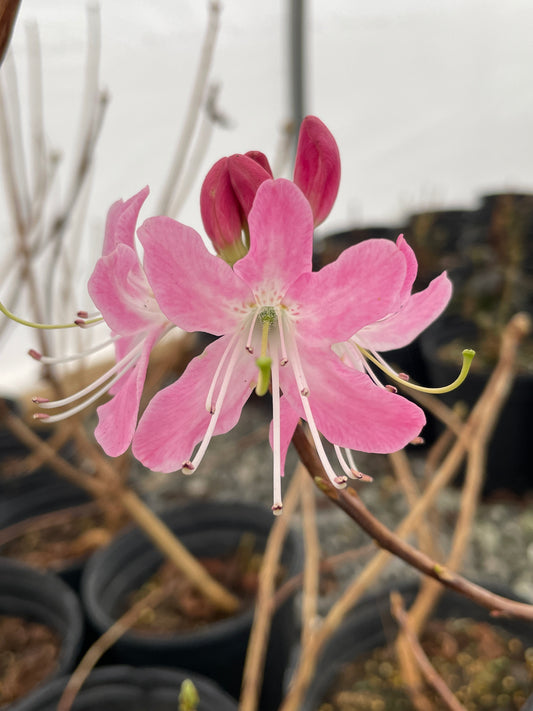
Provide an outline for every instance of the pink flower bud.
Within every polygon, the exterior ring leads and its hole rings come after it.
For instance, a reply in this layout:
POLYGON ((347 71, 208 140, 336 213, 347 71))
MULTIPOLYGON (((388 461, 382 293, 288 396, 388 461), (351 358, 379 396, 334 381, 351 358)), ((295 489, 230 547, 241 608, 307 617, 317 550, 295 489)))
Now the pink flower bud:
POLYGON ((331 210, 337 195, 340 181, 340 157, 338 148, 334 138, 323 122, 314 116, 307 116, 303 121, 300 128, 294 172, 294 182, 300 188, 307 198, 312 208, 315 226, 323 222, 331 210))
POLYGON ((200 203, 201 215, 205 230, 218 253, 237 242, 241 242, 242 224, 242 212, 238 201, 231 184, 228 166, 228 158, 224 157, 215 163, 208 173, 201 188, 200 203))
POLYGON ((202 186, 200 200, 201 214, 205 229, 218 254, 232 265, 248 252, 248 227, 247 218, 258 188, 261 183, 273 176, 266 156, 258 151, 252 151, 245 155, 236 154, 228 158, 223 158, 213 165, 206 177, 202 186))
MULTIPOLYGON (((245 216, 247 217, 252 207, 256 193, 259 187, 264 181, 272 178, 272 173, 267 171, 259 162, 256 158, 252 158, 249 154, 245 155, 235 154, 228 159, 229 175, 234 192, 245 216)), ((252 152, 256 155, 261 155, 270 170, 266 157, 258 152, 252 152)))
POLYGON ((257 163, 268 173, 270 178, 274 178, 268 159, 265 154, 259 151, 249 151, 244 154, 253 160, 257 163))

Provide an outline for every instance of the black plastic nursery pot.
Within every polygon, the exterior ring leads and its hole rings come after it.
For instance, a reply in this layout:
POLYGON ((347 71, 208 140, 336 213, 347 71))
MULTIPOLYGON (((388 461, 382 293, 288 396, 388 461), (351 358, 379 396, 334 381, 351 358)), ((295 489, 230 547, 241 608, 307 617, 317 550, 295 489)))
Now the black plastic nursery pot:
MULTIPOLYGON (((31 488, 17 488, 5 493, 0 500, 0 531, 9 527, 39 516, 72 508, 85 507, 92 500, 86 492, 66 480, 45 480, 36 482, 31 488)), ((81 574, 86 558, 65 561, 48 567, 76 590, 78 589, 81 574)), ((6 555, 4 546, 0 545, 0 555, 6 555)))
MULTIPOLYGON (((235 698, 239 695, 245 656, 254 611, 250 606, 234 616, 187 633, 153 636, 130 630, 119 640, 111 651, 111 659, 119 663, 179 667, 200 673, 216 681, 235 698)), ((129 594, 141 587, 161 565, 163 557, 139 529, 133 528, 117 536, 108 547, 93 555, 85 569, 82 581, 82 596, 88 618, 98 633, 103 633, 124 611, 129 594)), ((274 519, 271 510, 257 505, 238 503, 199 502, 166 512, 161 518, 196 557, 224 556, 236 550, 244 534, 253 534, 256 551, 263 551, 274 519)), ((273 711, 278 708, 282 695, 282 683, 295 633, 293 599, 288 599, 276 610, 269 644, 261 702, 262 711, 273 711)), ((300 539, 293 532, 286 539, 281 559, 286 579, 298 573, 302 566, 300 539)))
MULTIPOLYGON (((31 454, 31 450, 14 435, 2 422, 0 417, 0 493, 1 497, 20 491, 28 492, 35 487, 60 483, 66 481, 50 467, 45 465, 40 466, 34 471, 25 471, 21 465, 26 458, 31 454)), ((21 417, 21 407, 16 400, 0 397, 0 410, 6 406, 8 411, 21 417)), ((52 435, 53 429, 40 427, 33 432, 45 441, 52 435)), ((72 442, 67 442, 60 450, 62 456, 69 458, 73 455, 74 447, 72 442)))
MULTIPOLYGON (((498 491, 504 491, 519 495, 533 490, 533 475, 529 448, 533 421, 531 403, 533 403, 533 373, 524 373, 520 372, 516 374, 512 388, 500 414, 489 444, 484 483, 482 494, 486 497, 498 491)), ((461 349, 457 347, 457 363, 453 364, 439 358, 439 348, 458 338, 462 341, 471 342, 475 348, 476 340, 476 330, 474 325, 459 319, 449 318, 436 323, 423 335, 421 343, 430 385, 441 386, 451 382, 455 379, 459 370, 461 358, 461 349)), ((490 374, 488 370, 477 371, 474 365, 465 380, 457 390, 439 396, 449 407, 462 400, 471 410, 487 384, 490 374)), ((433 424, 433 431, 442 431, 442 426, 433 424)))
MULTIPOLYGON (((197 711, 237 711, 237 705, 235 701, 211 681, 201 676, 177 669, 145 668, 136 668, 125 666, 99 667, 91 673, 78 694, 72 707, 72 711, 177 711, 179 690, 184 679, 191 679, 199 695, 199 703, 197 711)), ((9 711, 56 711, 59 700, 69 678, 64 676, 45 685, 17 704, 11 707, 9 711)))
MULTIPOLYGON (((401 594, 407 608, 413 603, 418 589, 418 584, 406 584, 379 592, 362 600, 341 624, 337 631, 330 639, 323 650, 317 665, 319 673, 315 674, 306 694, 299 711, 318 711, 344 664, 353 661, 379 647, 383 647, 395 639, 398 627, 390 612, 390 591, 396 588, 401 594)), ((437 619, 466 618, 490 623, 520 639, 526 648, 533 645, 533 624, 518 620, 491 617, 489 611, 479 606, 467 598, 446 589, 439 601, 432 617, 437 619)), ((501 586, 489 585, 489 590, 514 599, 518 598, 509 590, 501 586)))
POLYGON ((83 639, 83 614, 79 600, 70 588, 58 577, 51 573, 42 573, 20 563, 0 557, 0 615, 20 618, 45 625, 58 635, 61 641, 60 651, 53 676, 64 675, 72 669, 77 659, 83 639))

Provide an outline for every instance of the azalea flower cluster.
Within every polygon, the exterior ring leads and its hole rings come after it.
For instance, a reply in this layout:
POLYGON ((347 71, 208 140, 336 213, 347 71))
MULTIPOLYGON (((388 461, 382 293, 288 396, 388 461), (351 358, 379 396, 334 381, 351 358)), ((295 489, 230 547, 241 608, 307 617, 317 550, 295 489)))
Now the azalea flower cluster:
POLYGON ((426 420, 421 409, 376 377, 373 364, 391 372, 379 352, 406 346, 442 312, 451 296, 451 284, 444 272, 422 292, 411 294, 417 270, 417 260, 402 235, 396 241, 372 239, 349 248, 333 263, 312 272, 313 228, 328 216, 336 197, 340 180, 340 157, 334 138, 324 124, 313 116, 305 118, 300 131, 293 180, 274 179, 267 158, 259 151, 220 159, 208 173, 201 192, 201 210, 205 229, 217 254, 210 253, 197 231, 166 216, 149 218, 136 230, 139 211, 149 192, 146 188, 127 201, 114 203, 108 215, 103 251, 89 282, 89 292, 103 320, 111 330, 117 362, 101 379, 73 397, 53 402, 39 401, 44 409, 70 405, 70 410, 51 416, 42 411, 39 416, 54 422, 107 392, 113 397, 98 408, 97 440, 110 456, 120 455, 132 444, 133 454, 147 467, 160 471, 196 471, 213 436, 229 431, 237 423, 244 404, 254 390, 260 395, 272 392, 271 444, 273 452, 273 512, 282 511, 281 481, 286 453, 299 419, 305 420, 327 475, 336 487, 346 486, 347 477, 360 478, 351 450, 386 453, 398 450, 418 436, 426 420), (155 394, 139 420, 139 407, 151 348, 174 326, 187 331, 203 331, 219 337, 191 362, 178 380, 155 394), (339 464, 331 465, 321 437, 332 443, 339 464), (135 233, 144 248, 144 263, 140 261, 135 244, 135 233))

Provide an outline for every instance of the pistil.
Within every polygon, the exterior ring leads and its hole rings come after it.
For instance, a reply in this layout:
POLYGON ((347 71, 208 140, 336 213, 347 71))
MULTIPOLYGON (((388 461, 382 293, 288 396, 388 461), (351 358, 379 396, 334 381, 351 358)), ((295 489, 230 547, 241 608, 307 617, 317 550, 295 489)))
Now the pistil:
POLYGON ((403 373, 397 374, 380 358, 378 354, 371 352, 364 348, 357 346, 362 354, 382 370, 388 377, 402 385, 417 391, 432 394, 443 394, 455 390, 463 383, 467 376, 473 359, 475 355, 475 351, 471 349, 466 349, 462 351, 462 366, 459 374, 455 380, 447 386, 437 387, 428 387, 422 386, 409 382, 409 378, 403 373))
POLYGON ((256 360, 256 364, 258 368, 258 379, 256 387, 256 394, 263 397, 268 391, 270 382, 272 359, 268 354, 268 339, 270 326, 277 320, 277 314, 275 308, 268 306, 261 309, 257 317, 262 321, 261 354, 256 360))

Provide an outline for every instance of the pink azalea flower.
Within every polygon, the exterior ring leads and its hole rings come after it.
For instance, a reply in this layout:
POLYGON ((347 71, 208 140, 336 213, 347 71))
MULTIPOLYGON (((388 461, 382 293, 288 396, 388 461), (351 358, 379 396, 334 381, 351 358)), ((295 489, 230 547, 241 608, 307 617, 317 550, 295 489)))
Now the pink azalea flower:
MULTIPOLYGON (((114 342, 116 364, 101 377, 73 396, 52 402, 37 399, 42 408, 53 408, 69 405, 85 398, 82 402, 56 415, 39 414, 39 418, 54 422, 65 418, 81 410, 108 391, 113 398, 97 409, 99 421, 95 431, 96 438, 106 453, 113 457, 122 454, 129 446, 137 423, 138 411, 151 350, 155 344, 172 326, 157 305, 139 260, 135 245, 135 229, 139 211, 149 191, 145 188, 125 202, 121 200, 113 204, 108 213, 102 256, 97 262, 88 284, 89 294, 112 333, 111 339, 76 357, 81 357, 114 342)), ((65 360, 75 359, 71 356, 65 360)))
POLYGON ((415 254, 401 234, 396 241, 398 250, 404 255, 406 266, 405 280, 400 291, 399 308, 378 321, 366 325, 353 335, 347 343, 336 349, 352 366, 365 371, 377 382, 378 382, 361 349, 368 351, 386 372, 394 372, 378 352, 401 348, 409 344, 443 312, 451 297, 452 285, 445 271, 434 279, 425 290, 412 295, 412 287, 417 274, 418 266, 415 254))
POLYGON ((150 402, 133 437, 133 453, 149 468, 170 473, 180 468, 189 473, 198 467, 212 436, 228 431, 237 423, 243 406, 254 388, 262 395, 271 387, 273 407, 272 433, 274 484, 274 512, 281 511, 281 479, 285 454, 299 417, 307 421, 320 458, 334 486, 345 486, 347 476, 358 476, 340 455, 344 475, 339 476, 328 461, 319 432, 339 448, 388 453, 403 447, 419 433, 426 419, 420 407, 372 382, 368 375, 347 365, 331 348, 401 309, 409 265, 404 251, 388 240, 370 240, 346 250, 335 262, 315 273, 311 269, 314 216, 309 201, 294 183, 281 179, 262 182, 248 216, 251 250, 232 267, 208 251, 196 231, 167 217, 150 218, 137 232, 145 250, 144 270, 161 309, 169 321, 188 331, 201 330, 220 337, 193 360, 178 381, 159 392, 150 402))
MULTIPOLYGON (((205 230, 213 244, 217 253, 231 265, 246 254, 250 244, 248 224, 248 216, 253 204, 256 193, 260 185, 273 176, 268 160, 264 154, 258 151, 251 151, 243 155, 237 154, 220 159, 209 171, 202 186, 200 201, 202 218, 205 230)), ((309 201, 313 214, 314 226, 320 224, 330 212, 336 198, 340 181, 340 157, 336 142, 328 128, 315 116, 306 116, 300 128, 293 179, 309 201)))

